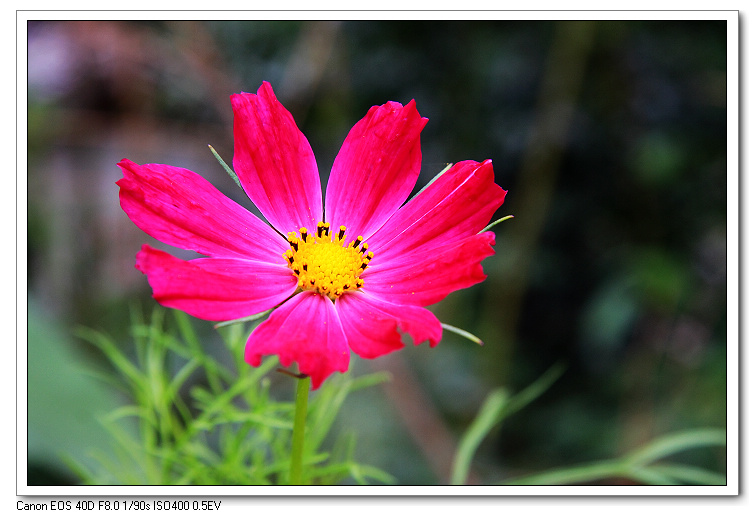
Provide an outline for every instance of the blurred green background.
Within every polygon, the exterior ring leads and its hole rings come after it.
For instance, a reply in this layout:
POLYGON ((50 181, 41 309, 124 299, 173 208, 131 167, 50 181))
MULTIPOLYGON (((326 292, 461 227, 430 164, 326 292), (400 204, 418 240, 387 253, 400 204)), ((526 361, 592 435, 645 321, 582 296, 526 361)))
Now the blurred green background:
MULTIPOLYGON (((118 203, 119 159, 164 163, 193 169, 247 208, 255 209, 209 153, 209 143, 230 163, 233 155, 231 92, 255 92, 263 80, 269 81, 312 145, 324 179, 348 130, 372 105, 413 99, 429 122, 422 135, 423 166, 418 189, 451 161, 493 159, 497 183, 510 192, 497 216, 515 215, 495 228, 497 254, 484 262, 488 281, 452 295, 433 308, 442 321, 469 330, 486 341, 482 348, 447 332, 437 349, 413 348, 373 361, 351 360, 356 373, 387 369, 395 376, 391 384, 355 394, 339 418, 340 427, 357 432, 357 458, 390 471, 403 484, 446 483, 455 445, 489 391, 499 385, 519 391, 556 363, 566 364, 566 372, 544 396, 509 420, 484 442, 474 464, 473 481, 488 483, 557 466, 616 456, 668 431, 726 425, 726 26, 724 21, 317 21, 207 21, 203 22, 45 21, 28 23, 28 101, 29 484, 76 483, 61 457, 67 454, 86 460, 89 449, 106 446, 107 436, 93 419, 124 400, 81 371, 101 366, 102 358, 72 333, 80 325, 97 328, 128 344, 129 307, 137 302, 148 314, 154 304, 145 277, 132 266, 142 242, 159 245, 131 224, 118 203)), ((724 471, 725 450, 701 450, 693 459, 701 466, 724 471)), ((209 323, 198 323, 208 347, 222 345, 209 323)))

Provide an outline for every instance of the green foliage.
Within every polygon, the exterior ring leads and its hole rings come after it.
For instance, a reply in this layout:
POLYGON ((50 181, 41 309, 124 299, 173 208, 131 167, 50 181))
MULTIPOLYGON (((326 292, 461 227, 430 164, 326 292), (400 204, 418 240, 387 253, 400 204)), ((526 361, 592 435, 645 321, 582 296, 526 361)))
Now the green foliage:
POLYGON ((76 456, 89 465, 93 462, 84 456, 88 446, 105 446, 110 440, 108 434, 95 421, 92 411, 105 411, 119 402, 120 396, 110 389, 103 389, 101 383, 85 374, 86 368, 83 364, 87 358, 75 345, 74 341, 60 322, 46 313, 39 302, 32 298, 28 302, 27 369, 28 373, 27 416, 27 455, 29 466, 28 485, 38 485, 50 482, 50 478, 38 475, 34 470, 44 464, 63 481, 71 483, 74 479, 65 474, 67 469, 66 462, 68 457, 76 456))
POLYGON ((464 484, 468 475, 473 457, 482 440, 490 433, 492 429, 507 417, 531 403, 550 387, 561 375, 565 368, 561 363, 552 367, 532 384, 514 396, 510 396, 505 389, 501 388, 495 390, 489 394, 475 419, 462 437, 454 462, 451 479, 452 485, 459 485, 464 484))
MULTIPOLYGON (((130 357, 108 336, 87 328, 79 329, 79 336, 98 347, 113 366, 116 375, 97 373, 99 378, 123 390, 132 401, 99 419, 113 439, 113 449, 93 451, 97 466, 89 467, 80 462, 70 463, 86 484, 177 485, 271 485, 288 483, 294 401, 278 401, 271 395, 268 374, 279 364, 275 358, 264 361, 259 368, 251 368, 243 362, 243 347, 250 328, 240 324, 220 329, 230 355, 218 358, 204 349, 187 315, 174 310, 175 327, 167 328, 164 309, 156 309, 149 325, 137 319, 133 323, 134 357, 130 357)), ((323 451, 323 443, 345 398, 351 392, 384 381, 385 375, 375 374, 354 379, 346 374, 332 377, 315 393, 311 393, 303 453, 303 481, 309 484, 392 482, 391 476, 375 468, 356 463, 353 459, 355 441, 352 435, 337 436, 332 452, 323 451)))
POLYGON ((722 429, 692 429, 660 437, 646 445, 619 458, 559 469, 507 481, 507 485, 546 485, 591 484, 607 479, 624 478, 640 484, 655 485, 726 485, 726 476, 717 472, 687 464, 659 462, 663 458, 696 448, 726 445, 726 432, 722 429))
MULTIPOLYGON (((79 336, 96 346, 112 364, 115 374, 97 372, 92 375, 124 392, 131 401, 99 418, 112 440, 111 449, 95 449, 86 461, 69 459, 69 464, 86 484, 175 485, 277 485, 284 484, 329 485, 343 483, 395 483, 394 477, 378 469, 354 461, 355 437, 351 433, 332 437, 330 432, 348 394, 387 380, 386 374, 377 373, 354 378, 347 374, 330 377, 315 394, 308 391, 308 382, 299 382, 297 396, 308 396, 303 439, 293 437, 295 401, 277 401, 271 394, 269 374, 279 364, 274 357, 263 362, 259 368, 251 368, 243 361, 243 347, 250 329, 243 323, 219 328, 229 355, 217 357, 204 350, 187 314, 174 310, 174 325, 166 324, 165 310, 157 308, 148 325, 136 317, 131 329, 134 340, 133 357, 126 353, 108 336, 87 328, 79 329, 79 336), (292 456, 302 458, 292 467, 292 456)), ((546 485, 589 484, 618 478, 651 485, 726 485, 726 475, 683 462, 670 462, 663 459, 697 448, 727 445, 724 429, 698 429, 669 434, 618 458, 565 467, 505 481, 506 485, 546 485)), ((453 465, 451 484, 465 484, 479 445, 509 416, 530 405, 553 385, 566 368, 558 363, 527 387, 512 396, 503 388, 492 391, 460 442, 453 465)))
MULTIPOLYGON (((658 462, 663 458, 697 448, 716 446, 726 446, 726 432, 722 429, 692 429, 661 437, 638 449, 617 458, 562 468, 505 481, 505 485, 558 485, 591 484, 606 480, 619 478, 650 485, 726 485, 726 476, 717 472, 682 463, 658 462)), ((532 384, 514 396, 510 396, 504 388, 497 389, 488 395, 477 416, 463 436, 454 461, 451 481, 452 485, 461 485, 466 482, 475 452, 485 437, 508 416, 528 405, 546 391, 564 371, 563 366, 557 365, 552 367, 532 384)))

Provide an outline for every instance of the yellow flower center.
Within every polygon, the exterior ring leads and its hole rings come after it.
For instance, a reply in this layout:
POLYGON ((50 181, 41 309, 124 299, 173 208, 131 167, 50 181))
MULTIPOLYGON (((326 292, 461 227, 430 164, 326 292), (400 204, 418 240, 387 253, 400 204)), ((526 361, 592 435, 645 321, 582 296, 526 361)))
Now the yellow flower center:
POLYGON ((288 234, 288 241, 291 247, 283 255, 289 267, 298 278, 298 288, 302 290, 313 290, 334 300, 341 296, 344 292, 356 290, 363 286, 364 280, 358 277, 366 269, 374 253, 366 251, 369 245, 363 242, 363 237, 359 236, 345 246, 346 227, 341 225, 337 233, 331 233, 329 223, 319 222, 317 226, 317 235, 309 235, 306 228, 301 228, 298 234, 293 232, 288 234))

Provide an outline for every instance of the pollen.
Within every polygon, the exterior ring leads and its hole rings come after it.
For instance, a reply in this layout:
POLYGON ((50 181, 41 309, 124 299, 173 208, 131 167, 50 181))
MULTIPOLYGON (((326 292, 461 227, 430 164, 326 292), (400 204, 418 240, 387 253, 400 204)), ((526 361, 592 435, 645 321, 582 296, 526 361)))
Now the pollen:
POLYGON ((329 223, 318 222, 316 234, 311 235, 306 228, 301 228, 298 233, 290 232, 287 236, 290 248, 282 255, 298 280, 298 289, 303 290, 312 290, 335 300, 348 291, 359 290, 364 284, 364 280, 359 277, 368 266, 374 255, 369 249, 362 236, 358 236, 347 244, 347 230, 345 226, 340 226, 337 231, 332 231, 329 223))

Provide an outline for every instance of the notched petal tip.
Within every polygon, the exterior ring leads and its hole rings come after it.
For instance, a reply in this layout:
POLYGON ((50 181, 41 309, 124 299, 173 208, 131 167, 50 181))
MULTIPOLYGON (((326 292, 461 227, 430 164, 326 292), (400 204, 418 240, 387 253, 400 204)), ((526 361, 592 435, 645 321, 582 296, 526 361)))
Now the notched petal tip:
POLYGON ((390 101, 382 105, 372 107, 364 117, 355 124, 348 134, 335 160, 327 185, 325 200, 325 215, 329 222, 344 225, 356 234, 361 234, 366 239, 381 227, 385 222, 404 202, 415 186, 421 165, 420 134, 428 120, 420 116, 413 101, 405 106, 397 102, 390 101))
POLYGON ((495 182, 492 159, 481 162, 469 160, 459 162, 437 176, 406 204, 400 208, 370 240, 370 245, 379 261, 375 260, 374 266, 387 265, 389 261, 400 260, 408 254, 421 253, 417 256, 432 255, 458 240, 472 236, 481 231, 504 201, 505 193, 495 182))
POLYGON ((122 158, 117 164, 123 175, 120 179, 115 182, 121 189, 121 191, 133 184, 132 182, 137 175, 140 165, 128 159, 122 158))
POLYGON ((199 258, 186 261, 145 244, 136 256, 136 269, 146 275, 156 301, 164 306, 181 310, 201 319, 212 321, 228 321, 263 312, 280 304, 293 294, 296 288, 296 282, 285 267, 243 259, 229 258, 199 258))
POLYGON ((263 81, 257 91, 257 95, 263 95, 267 97, 272 100, 278 100, 275 94, 271 84, 267 81, 263 81))
POLYGON ((238 107, 245 102, 253 101, 255 97, 260 97, 269 103, 278 102, 278 100, 270 83, 266 81, 263 81, 256 93, 247 92, 243 91, 231 94, 230 98, 234 109, 238 107))
POLYGON ((247 210, 226 196, 200 175, 185 168, 156 164, 140 165, 125 159, 118 163, 124 176, 115 183, 120 187, 119 200, 122 209, 135 225, 154 238, 177 248, 192 250, 208 256, 236 256, 275 263, 279 261, 279 254, 285 250, 285 243, 274 230, 247 210))
POLYGON ((233 167, 246 193, 272 226, 282 233, 297 227, 305 226, 313 230, 322 213, 322 195, 317 165, 310 144, 298 128, 292 115, 277 99, 269 83, 263 83, 256 94, 244 93, 231 95, 231 99, 234 116, 234 148, 233 167))
POLYGON ((389 263, 380 264, 370 268, 364 273, 365 288, 369 287, 370 292, 397 303, 419 306, 427 306, 438 302, 454 291, 469 287, 486 279, 481 262, 486 258, 494 254, 495 235, 492 231, 458 240, 455 245, 435 249, 432 260, 424 260, 422 268, 416 265, 422 260, 415 253, 392 259, 389 263))
POLYGON ((371 295, 365 292, 357 292, 340 298, 335 306, 352 350, 363 358, 372 359, 400 349, 404 346, 402 336, 409 335, 415 347, 427 341, 430 347, 435 347, 442 338, 442 327, 436 317, 427 309, 414 306, 395 304, 389 301, 390 296, 383 297, 371 295))

